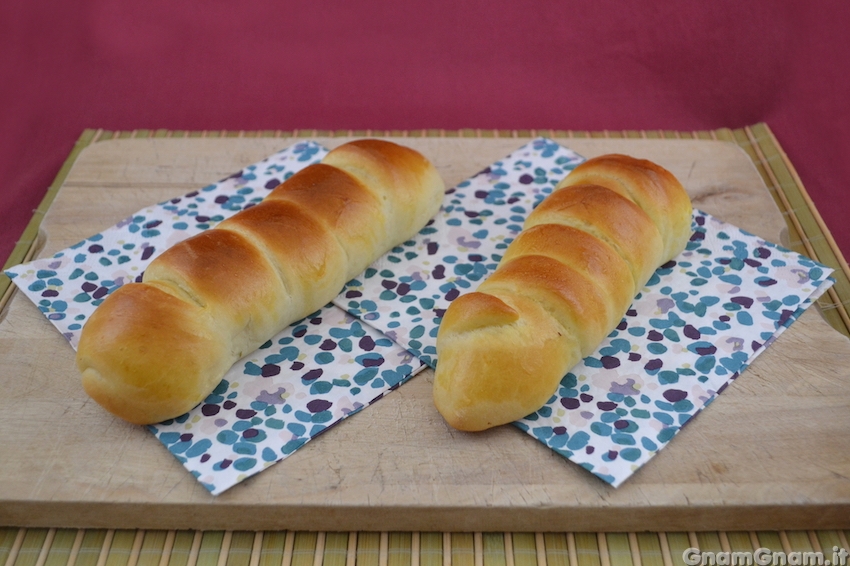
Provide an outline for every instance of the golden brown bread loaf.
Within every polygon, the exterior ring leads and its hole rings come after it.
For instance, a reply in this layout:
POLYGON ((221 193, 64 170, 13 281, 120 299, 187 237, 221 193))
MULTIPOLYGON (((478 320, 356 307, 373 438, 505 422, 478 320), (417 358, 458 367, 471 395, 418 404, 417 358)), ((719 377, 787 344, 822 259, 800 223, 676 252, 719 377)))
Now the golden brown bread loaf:
POLYGON ((651 162, 621 155, 608 155, 589 160, 574 169, 528 217, 520 234, 508 248, 495 272, 473 292, 460 296, 446 310, 437 337, 437 366, 433 389, 435 405, 450 425, 461 430, 476 431, 518 420, 541 408, 553 396, 562 377, 583 358, 592 353, 615 327, 656 268, 684 250, 691 233, 692 205, 683 187, 670 172, 651 162))
POLYGON ((86 392, 110 412, 132 423, 148 425, 181 415, 203 400, 238 359, 249 353, 285 327, 329 303, 349 281, 389 249, 412 237, 438 210, 446 188, 433 165, 417 151, 386 141, 359 140, 334 148, 321 162, 307 167, 273 190, 262 202, 235 215, 215 227, 170 248, 148 265, 141 283, 126 284, 111 294, 95 311, 82 331, 76 359, 86 392))

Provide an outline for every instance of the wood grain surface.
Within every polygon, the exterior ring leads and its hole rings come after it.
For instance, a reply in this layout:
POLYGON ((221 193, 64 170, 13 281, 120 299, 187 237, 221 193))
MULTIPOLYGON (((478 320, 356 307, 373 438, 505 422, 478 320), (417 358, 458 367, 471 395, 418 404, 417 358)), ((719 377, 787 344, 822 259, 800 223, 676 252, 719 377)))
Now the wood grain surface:
MULTIPOLYGON (((618 489, 614 489, 509 425, 475 435, 448 429, 430 403, 432 372, 427 370, 373 406, 332 429, 285 460, 213 498, 150 433, 109 416, 82 392, 70 347, 26 297, 15 292, 0 317, 0 524, 18 526, 237 529, 468 531, 599 531, 833 528, 850 526, 850 342, 810 309, 659 454, 618 489)), ((113 139, 93 144, 82 151, 43 221, 39 257, 47 256, 109 226, 149 204, 180 195, 217 180, 296 141, 284 138, 113 139)), ((658 161, 681 179, 697 207, 769 240, 782 243, 785 223, 749 158, 735 144, 705 140, 572 139, 558 141, 587 157, 609 152, 624 152, 658 161)), ((424 152, 436 163, 448 185, 454 185, 520 146, 528 139, 422 138, 398 140, 424 152)), ((347 138, 316 138, 329 148, 345 142, 347 138)))

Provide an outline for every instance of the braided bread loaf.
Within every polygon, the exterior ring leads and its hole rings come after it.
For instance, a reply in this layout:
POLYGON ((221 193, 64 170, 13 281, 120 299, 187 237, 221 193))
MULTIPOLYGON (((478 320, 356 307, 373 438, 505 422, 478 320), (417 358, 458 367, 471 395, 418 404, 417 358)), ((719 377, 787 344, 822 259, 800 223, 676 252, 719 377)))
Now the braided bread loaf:
POLYGON ((233 364, 284 328, 330 302, 348 281, 388 250, 413 236, 439 210, 445 187, 434 166, 416 151, 387 141, 359 140, 335 148, 319 163, 307 167, 273 190, 260 204, 244 210, 211 229, 171 247, 149 265, 141 282, 124 285, 109 296, 95 311, 82 331, 76 359, 86 392, 111 413, 136 424, 154 423, 181 415, 203 400, 216 386, 233 364))
POLYGON ((520 234, 509 246, 496 271, 474 292, 459 296, 445 312, 437 338, 438 361, 433 389, 435 405, 450 425, 461 430, 480 430, 517 420, 539 409, 551 398, 563 376, 584 357, 591 354, 620 321, 630 304, 658 266, 682 252, 690 236, 692 207, 685 190, 671 173, 651 162, 620 155, 609 155, 589 160, 574 169, 528 217, 520 234))

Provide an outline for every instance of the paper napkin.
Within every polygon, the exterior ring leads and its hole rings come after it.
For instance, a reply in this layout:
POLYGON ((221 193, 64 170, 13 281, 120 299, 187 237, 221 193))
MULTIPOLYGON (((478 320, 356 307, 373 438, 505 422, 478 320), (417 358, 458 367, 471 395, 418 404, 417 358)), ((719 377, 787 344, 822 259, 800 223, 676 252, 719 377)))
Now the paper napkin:
MULTIPOLYGON (((148 428, 212 494, 218 494, 291 454, 312 438, 374 402, 425 367, 437 364, 436 331, 447 305, 461 293, 473 290, 493 269, 535 205, 583 158, 549 139, 538 138, 448 191, 441 212, 417 237, 393 249, 347 286, 333 303, 294 324, 236 364, 205 402, 182 417, 148 428)), ((566 375, 556 395, 539 411, 515 424, 531 436, 617 487, 672 439, 681 426, 703 408, 831 284, 828 268, 698 212, 694 219, 695 232, 686 252, 660 269, 629 310, 621 324, 592 355, 566 375)), ((107 230, 53 256, 7 270, 13 280, 75 348, 84 321, 109 292, 126 282, 137 280, 150 260, 173 244, 206 229, 255 202, 302 167, 321 159, 327 150, 313 142, 294 145, 213 185, 143 210, 107 230)))
MULTIPOLYGON (((677 432, 735 378, 792 322, 831 285, 830 269, 698 211, 693 218, 694 233, 684 253, 658 269, 618 326, 595 352, 564 377, 554 397, 540 410, 515 424, 531 436, 616 487, 672 440, 677 432)), ((440 318, 454 297, 473 290, 494 270, 505 248, 519 232, 526 216, 582 158, 551 140, 540 137, 451 190, 436 221, 414 239, 383 257, 334 302, 378 329, 433 367, 437 364, 436 335, 440 318)))
MULTIPOLYGON (((296 323, 235 364, 212 394, 204 402, 184 416, 147 428, 212 494, 218 494, 285 457, 322 432, 374 402, 426 366, 381 333, 331 304, 296 323)), ((321 159, 328 151, 312 141, 292 146, 207 187, 142 210, 106 230, 55 255, 7 270, 14 283, 29 297, 75 349, 85 321, 110 292, 127 282, 140 280, 144 269, 157 255, 175 243, 211 227, 249 205, 258 202, 278 184, 302 168, 321 159)))

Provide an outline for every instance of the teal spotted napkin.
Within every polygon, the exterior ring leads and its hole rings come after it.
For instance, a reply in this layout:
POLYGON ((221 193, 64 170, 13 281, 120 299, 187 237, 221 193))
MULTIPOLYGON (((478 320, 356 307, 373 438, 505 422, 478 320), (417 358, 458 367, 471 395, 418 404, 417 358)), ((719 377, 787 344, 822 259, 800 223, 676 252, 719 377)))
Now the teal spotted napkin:
MULTIPOLYGON (((147 428, 212 494, 219 494, 248 477, 281 460, 324 431, 376 401, 425 367, 421 361, 378 331, 333 305, 327 305, 274 337, 233 366, 213 393, 200 405, 178 418, 147 428)), ((140 280, 144 269, 157 255, 175 243, 211 227, 249 205, 259 202, 271 189, 302 168, 321 159, 328 151, 312 141, 296 144, 211 185, 142 210, 102 232, 52 256, 12 268, 6 273, 75 348, 84 322, 111 291, 128 282, 140 280)))
MULTIPOLYGON (((348 285, 333 303, 299 321, 236 364, 205 402, 179 418, 148 428, 159 441, 213 494, 218 494, 293 453, 312 438, 381 398, 437 359, 434 338, 447 304, 462 293, 473 290, 495 267, 532 208, 583 158, 549 139, 538 138, 448 191, 441 212, 417 237, 395 248, 348 285)), ((827 268, 699 212, 694 217, 694 236, 683 254, 659 270, 600 349, 565 376, 558 391, 544 408, 514 424, 537 440, 616 487, 665 445, 832 283, 827 268)), ((84 321, 109 292, 129 281, 138 280, 147 264, 168 246, 210 227, 252 203, 302 167, 319 160, 327 151, 315 143, 304 141, 201 189, 145 209, 57 255, 10 269, 6 272, 75 348, 84 321)))
MULTIPOLYGON (((658 269, 618 325, 597 350, 565 376, 555 394, 543 408, 514 424, 537 440, 612 485, 617 487, 670 442, 681 428, 703 409, 833 283, 826 267, 698 211, 693 216, 693 235, 684 253, 658 269)), ((551 140, 540 137, 451 190, 437 219, 416 238, 393 250, 353 282, 335 303, 380 330, 433 367, 437 364, 436 335, 441 316, 454 298, 473 289, 494 270, 505 248, 519 232, 526 216, 582 158, 551 140)))

